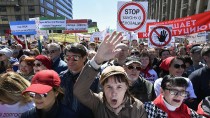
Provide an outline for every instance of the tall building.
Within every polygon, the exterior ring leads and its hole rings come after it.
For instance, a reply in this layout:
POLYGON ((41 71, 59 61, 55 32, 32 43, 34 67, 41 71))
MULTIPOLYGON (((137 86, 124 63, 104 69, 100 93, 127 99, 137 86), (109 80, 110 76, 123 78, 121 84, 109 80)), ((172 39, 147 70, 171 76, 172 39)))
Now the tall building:
POLYGON ((180 18, 184 17, 189 16, 200 13, 210 10, 210 0, 148 0, 148 19, 155 19, 158 21, 172 20, 173 19, 180 18))
POLYGON ((0 0, 0 35, 4 35, 4 31, 7 29, 9 29, 9 22, 12 21, 20 21, 29 20, 29 18, 31 18, 43 16, 58 17, 63 16, 67 18, 65 19, 73 19, 72 6, 72 0, 0 0))

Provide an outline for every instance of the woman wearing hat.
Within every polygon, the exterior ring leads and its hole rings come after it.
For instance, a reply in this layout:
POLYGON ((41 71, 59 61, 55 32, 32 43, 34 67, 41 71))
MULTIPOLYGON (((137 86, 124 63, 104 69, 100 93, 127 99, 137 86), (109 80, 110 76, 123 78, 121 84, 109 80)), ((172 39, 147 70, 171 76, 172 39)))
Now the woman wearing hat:
POLYGON ((14 72, 9 72, 2 74, 0 77, 0 118, 6 117, 9 118, 19 118, 21 114, 29 109, 33 108, 35 106, 31 99, 29 95, 24 95, 23 97, 22 93, 30 84, 30 82, 18 74, 14 72))
POLYGON ((43 55, 39 55, 35 57, 34 66, 33 65, 34 73, 40 72, 38 71, 45 70, 52 69, 52 63, 51 58, 50 60, 47 56, 43 55))
POLYGON ((44 70, 37 72, 32 79, 31 84, 23 93, 23 95, 30 95, 35 103, 36 107, 26 112, 21 115, 21 118, 67 118, 65 117, 77 118, 75 113, 73 111, 71 112, 63 105, 60 102, 64 94, 60 86, 60 83, 61 81, 58 74, 53 70, 44 70))
POLYGON ((11 58, 13 54, 12 50, 11 50, 7 48, 4 48, 0 50, 0 74, 4 73, 5 72, 6 72, 9 68, 11 71, 12 65, 10 62, 10 56, 11 58))
POLYGON ((115 32, 110 36, 106 36, 105 38, 99 47, 98 50, 97 54, 87 63, 80 74, 80 75, 77 81, 74 86, 74 94, 80 101, 82 103, 88 107, 92 110, 95 117, 96 118, 112 118, 116 117, 129 118, 146 118, 146 113, 143 105, 140 101, 130 95, 128 90, 129 86, 128 78, 126 73, 124 69, 120 66, 109 66, 105 68, 102 72, 100 79, 100 83, 102 86, 103 90, 104 91, 98 94, 94 93, 89 89, 96 76, 99 72, 100 65, 105 61, 112 59, 120 50, 121 49, 115 49, 115 46, 122 40, 121 33, 119 33, 115 38, 116 32, 115 32))

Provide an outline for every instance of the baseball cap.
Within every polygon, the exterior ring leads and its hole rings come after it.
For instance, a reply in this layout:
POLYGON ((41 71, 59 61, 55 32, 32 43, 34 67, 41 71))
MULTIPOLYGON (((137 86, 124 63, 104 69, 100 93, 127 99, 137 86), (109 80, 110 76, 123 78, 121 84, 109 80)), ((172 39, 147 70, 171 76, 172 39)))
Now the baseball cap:
POLYGON ((3 54, 7 56, 8 57, 12 57, 13 53, 13 51, 8 48, 4 48, 0 50, 0 54, 3 54))
POLYGON ((200 52, 202 49, 202 47, 200 46, 195 46, 189 51, 192 53, 200 52))
POLYGON ((23 92, 23 94, 27 92, 32 92, 40 94, 43 94, 49 92, 51 90, 52 90, 53 87, 59 87, 60 85, 61 80, 60 79, 59 75, 53 70, 43 70, 38 72, 34 75, 34 76, 31 81, 31 85, 23 92))
POLYGON ((113 75, 118 75, 119 74, 124 75, 128 82, 128 78, 126 73, 123 67, 119 66, 109 66, 105 68, 102 72, 100 79, 100 84, 101 84, 109 77, 113 75))
POLYGON ((129 56, 131 57, 127 57, 125 63, 126 66, 129 65, 133 63, 137 63, 141 65, 142 65, 140 61, 140 58, 136 56, 129 56))

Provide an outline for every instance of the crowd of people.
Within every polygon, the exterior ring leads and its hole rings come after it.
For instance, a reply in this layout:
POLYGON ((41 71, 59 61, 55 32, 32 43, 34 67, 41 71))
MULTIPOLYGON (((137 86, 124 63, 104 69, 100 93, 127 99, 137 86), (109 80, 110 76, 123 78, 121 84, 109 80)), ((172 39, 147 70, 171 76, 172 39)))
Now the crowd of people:
POLYGON ((0 118, 70 118, 164 118, 210 118, 210 80, 208 76, 210 72, 210 46, 201 44, 180 44, 174 47, 150 48, 144 43, 140 43, 138 39, 124 39, 121 33, 114 32, 108 35, 101 41, 89 42, 85 40, 75 43, 63 43, 52 41, 41 42, 40 40, 36 40, 33 46, 26 42, 22 42, 16 35, 13 40, 17 40, 12 44, 1 44, 0 55, 0 118))

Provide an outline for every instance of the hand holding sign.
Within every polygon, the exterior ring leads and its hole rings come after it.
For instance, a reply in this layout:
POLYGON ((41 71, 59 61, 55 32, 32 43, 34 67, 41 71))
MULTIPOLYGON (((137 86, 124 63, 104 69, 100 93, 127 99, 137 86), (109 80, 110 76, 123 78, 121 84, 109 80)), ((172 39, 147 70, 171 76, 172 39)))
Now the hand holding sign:
POLYGON ((158 36, 157 36, 160 42, 165 42, 167 35, 168 35, 165 30, 161 31, 161 34, 158 36))

